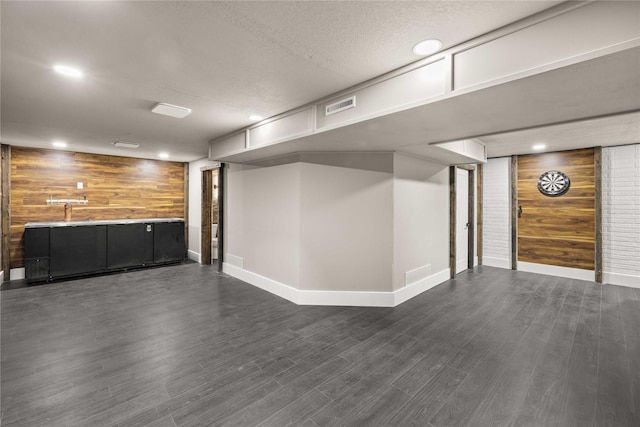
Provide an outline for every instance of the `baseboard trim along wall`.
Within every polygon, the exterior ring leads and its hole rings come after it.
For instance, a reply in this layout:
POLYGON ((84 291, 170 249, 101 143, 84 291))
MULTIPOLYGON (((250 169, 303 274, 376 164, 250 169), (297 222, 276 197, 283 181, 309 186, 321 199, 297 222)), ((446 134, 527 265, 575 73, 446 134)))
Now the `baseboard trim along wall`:
POLYGON ((603 283, 608 284, 622 286, 631 287, 640 289, 640 276, 620 274, 619 273, 603 272, 603 283))
POLYGON ((341 291, 330 291, 300 290, 225 262, 223 266, 223 272, 299 305, 346 306, 381 307, 394 307, 449 279, 449 269, 443 270, 422 280, 393 292, 341 291))
POLYGON ((496 258, 492 257, 485 256, 483 255, 482 263, 486 266, 501 268, 507 269, 511 269, 511 260, 509 259, 496 258))
POLYGON ((200 253, 190 250, 187 251, 188 257, 188 258, 199 263, 201 262, 201 258, 200 253))
POLYGON ((580 280, 595 281, 595 272, 592 270, 588 270, 573 268, 549 265, 524 262, 517 261, 517 270, 522 271, 550 275, 567 278, 580 280))

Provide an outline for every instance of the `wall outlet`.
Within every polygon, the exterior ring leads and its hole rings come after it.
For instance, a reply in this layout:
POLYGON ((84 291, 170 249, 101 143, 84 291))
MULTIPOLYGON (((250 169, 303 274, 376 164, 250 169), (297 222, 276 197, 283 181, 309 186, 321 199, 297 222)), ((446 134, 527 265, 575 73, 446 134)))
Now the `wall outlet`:
POLYGON ((83 189, 83 182, 77 182, 77 189, 83 189))

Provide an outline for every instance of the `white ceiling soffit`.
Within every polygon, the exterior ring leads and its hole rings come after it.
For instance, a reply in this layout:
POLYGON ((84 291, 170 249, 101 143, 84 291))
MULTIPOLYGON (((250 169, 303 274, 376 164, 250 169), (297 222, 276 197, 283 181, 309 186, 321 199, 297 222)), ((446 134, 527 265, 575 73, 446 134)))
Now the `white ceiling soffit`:
POLYGON ((411 49, 418 40, 439 37, 445 49, 560 3, 556 1, 477 1, 285 2, 149 2, 139 1, 103 2, 4 2, 0 2, 1 22, 1 141, 5 144, 48 148, 52 139, 60 138, 69 141, 68 150, 153 158, 160 150, 172 153, 172 160, 189 161, 207 156, 208 141, 250 124, 249 115, 254 114, 270 117, 416 61, 411 49), (155 115, 149 111, 159 101, 193 109, 192 115, 180 120, 155 115), (50 70, 59 61, 82 68, 87 76, 81 81, 68 81, 50 70), (135 153, 116 148, 112 143, 120 139, 141 144, 135 153))
MULTIPOLYGON (((554 130, 549 125, 560 123, 565 132, 553 134, 558 137, 573 135, 565 144, 562 139, 554 139, 554 148, 559 150, 575 148, 581 134, 585 143, 582 147, 598 145, 617 145, 616 139, 604 139, 598 144, 588 145, 587 133, 602 123, 609 124, 608 129, 613 126, 631 124, 629 128, 616 131, 626 135, 625 140, 639 142, 636 125, 633 121, 637 114, 627 114, 618 120, 610 116, 625 112, 640 111, 640 77, 636 66, 640 61, 640 47, 533 75, 529 77, 465 93, 435 102, 347 126, 289 141, 231 155, 217 160, 242 163, 264 158, 279 156, 296 151, 399 151, 447 162, 436 155, 435 148, 429 144, 474 138, 486 144, 488 157, 507 155, 512 151, 519 154, 532 151, 529 144, 524 146, 519 139, 510 138, 514 133, 490 137, 484 135, 527 129, 516 134, 520 138, 531 132, 540 136, 547 130, 554 130), (579 120, 587 118, 592 119, 606 115, 607 119, 595 120, 587 127, 579 120), (603 79, 602 76, 615 76, 614 80, 603 79)), ((599 133, 606 134, 606 128, 599 133)))
POLYGON ((576 149, 587 147, 624 145, 640 143, 640 112, 609 116, 554 125, 492 135, 480 138, 487 145, 488 157, 500 157, 514 155, 529 154, 540 151, 532 149, 534 145, 542 144, 546 147, 542 150, 547 152, 576 149))

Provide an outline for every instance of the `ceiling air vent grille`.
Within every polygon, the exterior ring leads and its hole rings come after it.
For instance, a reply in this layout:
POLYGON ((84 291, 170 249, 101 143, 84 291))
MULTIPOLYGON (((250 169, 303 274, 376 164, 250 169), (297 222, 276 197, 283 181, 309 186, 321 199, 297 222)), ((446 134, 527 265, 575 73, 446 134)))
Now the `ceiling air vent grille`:
POLYGON ((352 97, 330 104, 325 107, 325 116, 327 116, 349 109, 356 107, 356 95, 352 96, 352 97))

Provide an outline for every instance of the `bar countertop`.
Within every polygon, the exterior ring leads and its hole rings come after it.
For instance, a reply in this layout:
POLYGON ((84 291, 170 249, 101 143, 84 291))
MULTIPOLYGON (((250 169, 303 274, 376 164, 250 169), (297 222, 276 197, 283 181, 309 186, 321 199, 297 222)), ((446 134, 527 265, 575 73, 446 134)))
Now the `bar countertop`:
POLYGON ((25 228, 42 228, 83 226, 102 225, 115 225, 122 224, 145 223, 184 222, 184 219, 180 218, 148 218, 144 219, 131 219, 109 220, 96 220, 74 221, 64 222, 66 221, 44 222, 30 222, 25 224, 25 228))

